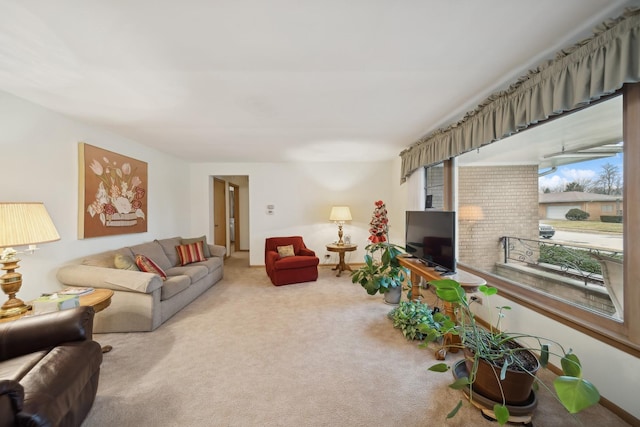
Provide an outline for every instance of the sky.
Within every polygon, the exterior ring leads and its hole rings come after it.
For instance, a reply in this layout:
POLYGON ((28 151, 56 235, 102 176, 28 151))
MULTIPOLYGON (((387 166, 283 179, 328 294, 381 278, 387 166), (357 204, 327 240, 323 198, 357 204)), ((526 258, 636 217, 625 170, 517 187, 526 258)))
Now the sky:
POLYGON ((577 180, 588 179, 596 180, 602 171, 602 166, 608 162, 618 167, 621 173, 624 169, 622 164, 623 158, 622 154, 615 155, 617 156, 566 165, 560 166, 556 172, 539 178, 539 188, 541 191, 545 188, 550 188, 552 191, 560 188, 564 188, 567 184, 577 180))

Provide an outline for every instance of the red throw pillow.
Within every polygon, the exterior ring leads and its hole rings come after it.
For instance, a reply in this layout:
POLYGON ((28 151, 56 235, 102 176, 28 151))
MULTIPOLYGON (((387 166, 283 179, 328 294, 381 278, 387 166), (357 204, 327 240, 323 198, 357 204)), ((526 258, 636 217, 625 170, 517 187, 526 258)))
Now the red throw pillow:
POLYGON ((167 275, 157 264, 147 257, 141 254, 137 254, 135 260, 136 264, 141 271, 158 274, 163 280, 167 280, 167 275))
POLYGON ((204 256, 203 243, 202 241, 198 241, 190 244, 176 246, 176 249, 179 256, 181 265, 183 266, 192 263, 196 262, 205 261, 206 257, 204 256))

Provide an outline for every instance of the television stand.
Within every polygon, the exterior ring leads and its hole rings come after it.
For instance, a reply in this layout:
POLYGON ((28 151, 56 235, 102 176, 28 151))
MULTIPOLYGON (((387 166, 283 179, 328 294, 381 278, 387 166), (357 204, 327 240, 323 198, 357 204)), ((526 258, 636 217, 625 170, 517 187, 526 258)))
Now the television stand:
MULTIPOLYGON (((421 277, 428 281, 442 280, 442 275, 435 268, 426 266, 422 260, 414 259, 410 259, 398 257, 399 264, 404 267, 410 270, 412 287, 411 290, 411 300, 418 300, 420 296, 419 279, 421 277)), ((466 293, 471 293, 477 291, 478 287, 486 284, 486 281, 482 278, 458 269, 448 277, 460 283, 466 293)), ((459 337, 454 335, 445 336, 443 347, 436 351, 436 358, 439 360, 444 360, 448 351, 453 352, 457 352, 459 348, 451 345, 455 344, 459 344, 459 337)), ((455 311, 455 307, 453 303, 443 302, 445 313, 454 321, 456 321, 455 311)))
POLYGON ((435 270, 439 272, 440 276, 452 276, 456 275, 456 272, 450 271, 445 271, 435 270))

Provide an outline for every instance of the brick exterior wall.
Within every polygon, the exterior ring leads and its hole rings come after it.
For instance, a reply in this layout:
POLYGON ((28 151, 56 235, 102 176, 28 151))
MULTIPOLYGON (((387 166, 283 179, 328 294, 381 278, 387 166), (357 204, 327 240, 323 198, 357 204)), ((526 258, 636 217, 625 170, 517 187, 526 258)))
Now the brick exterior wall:
POLYGON ((458 167, 458 242, 458 260, 488 272, 495 272, 495 264, 503 261, 503 250, 500 240, 501 236, 515 236, 528 239, 538 239, 538 165, 524 165, 520 166, 458 167), (476 219, 481 209, 482 219, 476 219), (467 219, 465 215, 472 218, 467 219))

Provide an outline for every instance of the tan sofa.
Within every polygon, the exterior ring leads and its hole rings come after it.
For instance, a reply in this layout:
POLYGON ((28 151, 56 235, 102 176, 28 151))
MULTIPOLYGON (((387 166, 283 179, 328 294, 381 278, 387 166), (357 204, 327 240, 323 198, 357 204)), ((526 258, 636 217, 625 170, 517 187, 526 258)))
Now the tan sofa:
POLYGON ((96 314, 94 321, 94 333, 146 331, 153 331, 180 310, 220 280, 223 276, 223 261, 226 250, 223 246, 207 245, 209 256, 206 260, 181 266, 179 257, 176 247, 187 241, 178 236, 154 241, 88 256, 61 267, 57 273, 57 278, 63 286, 106 288, 114 291, 110 307, 96 314), (157 274, 140 271, 117 268, 115 260, 117 254, 124 255, 133 259, 139 254, 146 256, 161 268, 168 275, 165 281, 157 274))

